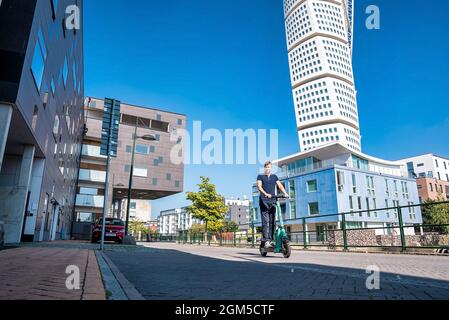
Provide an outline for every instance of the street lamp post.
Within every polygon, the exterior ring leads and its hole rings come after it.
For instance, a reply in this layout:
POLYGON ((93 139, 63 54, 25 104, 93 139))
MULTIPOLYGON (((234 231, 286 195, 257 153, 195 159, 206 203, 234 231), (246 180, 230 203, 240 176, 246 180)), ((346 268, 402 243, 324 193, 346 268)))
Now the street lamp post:
POLYGON ((148 141, 156 141, 156 140, 155 136, 151 135, 146 135, 139 137, 137 135, 137 127, 136 125, 133 137, 132 155, 131 160, 130 173, 128 191, 127 204, 126 219, 125 236, 129 235, 128 234, 129 228, 128 229, 129 224, 130 206, 131 202, 132 188, 133 173, 134 165, 135 154, 136 144, 137 139, 140 139, 148 141))

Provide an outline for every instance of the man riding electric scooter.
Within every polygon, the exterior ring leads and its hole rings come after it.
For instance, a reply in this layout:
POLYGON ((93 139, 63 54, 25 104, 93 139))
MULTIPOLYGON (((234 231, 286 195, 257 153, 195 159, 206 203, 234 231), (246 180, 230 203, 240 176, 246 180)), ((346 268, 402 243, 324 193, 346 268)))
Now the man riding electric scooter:
POLYGON ((266 162, 264 168, 265 174, 257 176, 257 184, 260 194, 260 202, 259 202, 261 213, 262 226, 263 232, 262 245, 267 250, 273 249, 274 245, 273 241, 275 228, 277 208, 276 203, 280 197, 276 197, 276 187, 282 192, 285 198, 289 198, 289 196, 281 182, 279 180, 277 176, 271 173, 272 169, 272 162, 266 162))

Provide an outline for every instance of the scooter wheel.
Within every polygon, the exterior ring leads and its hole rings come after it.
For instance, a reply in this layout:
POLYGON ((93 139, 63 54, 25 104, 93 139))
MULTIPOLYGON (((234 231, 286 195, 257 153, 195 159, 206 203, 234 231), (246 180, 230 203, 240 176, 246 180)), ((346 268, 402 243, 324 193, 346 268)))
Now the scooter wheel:
POLYGON ((283 256, 283 257, 287 259, 288 258, 291 256, 291 248, 289 244, 288 243, 284 243, 283 246, 282 250, 283 256))
POLYGON ((264 249, 261 245, 259 252, 260 250, 260 253, 262 257, 266 257, 268 253, 265 249, 265 247, 264 249))

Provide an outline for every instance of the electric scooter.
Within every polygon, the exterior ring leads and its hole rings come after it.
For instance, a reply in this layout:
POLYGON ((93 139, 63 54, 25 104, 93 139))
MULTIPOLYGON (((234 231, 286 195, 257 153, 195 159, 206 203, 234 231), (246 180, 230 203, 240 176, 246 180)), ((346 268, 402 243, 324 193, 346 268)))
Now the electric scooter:
POLYGON ((265 248, 265 242, 261 241, 260 249, 260 253, 262 257, 267 257, 268 253, 272 252, 276 254, 281 253, 283 254, 284 258, 289 258, 291 254, 291 249, 290 242, 287 235, 283 221, 282 216, 281 208, 279 200, 281 199, 285 199, 286 197, 282 195, 272 197, 276 200, 276 214, 277 218, 275 224, 276 222, 276 229, 274 235, 274 246, 269 248, 265 248))

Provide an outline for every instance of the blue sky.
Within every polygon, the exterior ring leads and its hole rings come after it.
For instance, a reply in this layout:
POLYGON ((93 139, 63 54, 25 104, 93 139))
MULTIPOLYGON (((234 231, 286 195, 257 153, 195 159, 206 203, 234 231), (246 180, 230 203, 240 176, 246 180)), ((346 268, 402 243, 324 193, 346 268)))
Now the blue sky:
MULTIPOLYGON (((282 0, 174 0, 170 1, 142 0, 87 0, 84 8, 85 64, 85 94, 98 97, 114 97, 128 103, 157 108, 187 114, 190 128, 193 120, 200 120, 204 129, 211 128, 223 129, 251 128, 279 129, 280 157, 299 151, 296 131, 284 29, 282 0)), ((363 152, 374 156, 392 160, 430 152, 449 157, 449 105, 448 91, 449 51, 449 2, 445 0, 417 0, 356 0, 354 52, 354 72, 357 89, 363 152), (369 30, 365 28, 366 6, 376 4, 381 11, 381 30, 369 30)), ((188 165, 185 169, 185 191, 194 191, 201 175, 209 176, 216 185, 219 192, 228 197, 250 196, 252 183, 256 178, 258 167, 249 165, 221 166, 188 165)), ((161 210, 187 204, 184 193, 153 202, 153 218, 161 210)))

